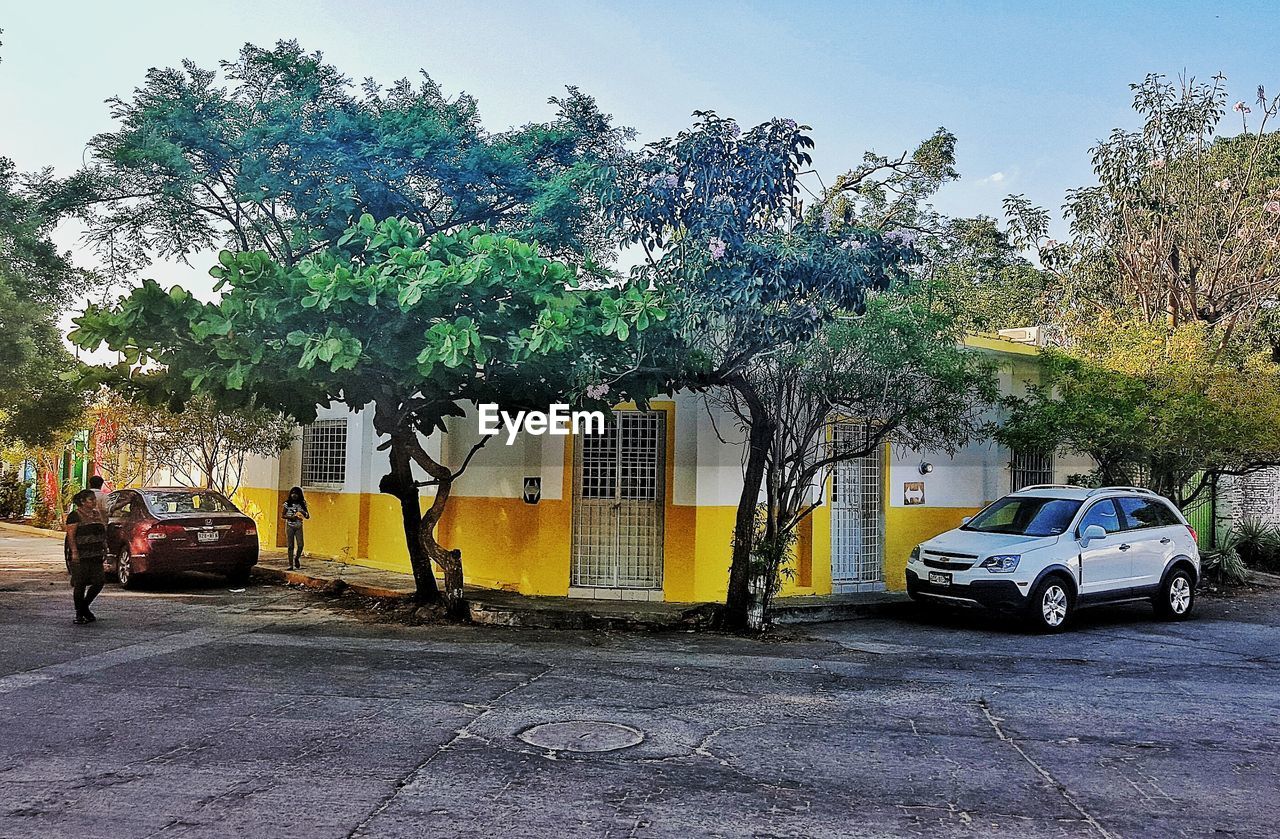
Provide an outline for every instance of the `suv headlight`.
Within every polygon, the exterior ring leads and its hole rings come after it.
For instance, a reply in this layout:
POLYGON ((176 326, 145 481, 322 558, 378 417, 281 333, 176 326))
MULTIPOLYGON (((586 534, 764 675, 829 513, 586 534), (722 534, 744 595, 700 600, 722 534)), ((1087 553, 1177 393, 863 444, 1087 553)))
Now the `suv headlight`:
POLYGON ((919 546, 916 546, 911 552, 909 556, 908 563, 919 561, 921 556, 921 550, 919 546))
POLYGON ((994 555, 987 558, 980 563, 980 567, 987 569, 990 573, 1007 573, 1015 571, 1018 565, 1020 559, 1020 555, 994 555))

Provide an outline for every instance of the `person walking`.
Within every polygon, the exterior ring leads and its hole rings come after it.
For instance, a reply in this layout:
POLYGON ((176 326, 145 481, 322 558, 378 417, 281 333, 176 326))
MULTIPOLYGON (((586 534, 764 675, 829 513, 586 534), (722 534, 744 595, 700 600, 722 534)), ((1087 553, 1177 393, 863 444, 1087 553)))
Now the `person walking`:
POLYGON ((104 479, 99 475, 95 475, 89 478, 88 487, 94 493, 96 500, 99 515, 105 524, 106 523, 110 513, 107 502, 109 494, 104 487, 104 479))
POLYGON ((289 563, 289 570, 299 569, 304 546, 303 525, 304 519, 309 519, 309 510, 301 487, 295 486, 291 488, 283 507, 283 517, 286 523, 287 542, 289 563))
POLYGON ((96 616, 88 608, 103 588, 105 577, 103 564, 106 551, 106 528, 97 506, 97 497, 92 489, 83 489, 73 497, 73 509, 66 519, 66 536, 64 542, 68 570, 70 574, 76 614, 74 624, 86 624, 96 621, 96 616))

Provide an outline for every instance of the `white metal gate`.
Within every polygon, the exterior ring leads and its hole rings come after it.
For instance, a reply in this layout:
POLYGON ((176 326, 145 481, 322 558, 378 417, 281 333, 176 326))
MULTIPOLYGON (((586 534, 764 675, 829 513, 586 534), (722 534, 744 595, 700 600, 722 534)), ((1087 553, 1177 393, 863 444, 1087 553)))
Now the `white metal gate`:
MULTIPOLYGON (((879 591, 885 588, 883 576, 883 509, 882 452, 877 450, 865 456, 838 462, 833 470, 831 496, 831 561, 833 592, 879 591)), ((861 448, 865 430, 861 425, 840 422, 833 427, 833 444, 837 448, 861 448)))
POLYGON ((605 433, 575 437, 571 585, 575 587, 662 589, 665 479, 665 414, 661 412, 614 411, 614 421, 606 424, 605 433))

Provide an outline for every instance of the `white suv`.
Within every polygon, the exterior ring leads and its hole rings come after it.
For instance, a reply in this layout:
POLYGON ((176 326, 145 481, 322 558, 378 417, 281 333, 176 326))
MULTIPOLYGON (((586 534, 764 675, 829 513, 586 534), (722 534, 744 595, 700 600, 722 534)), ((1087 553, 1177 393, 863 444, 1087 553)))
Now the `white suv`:
POLYGON ((1173 504, 1149 490, 1131 487, 1086 488, 1061 485, 1038 485, 1025 488, 993 502, 959 527, 918 545, 911 553, 906 572, 907 592, 917 601, 1018 610, 1043 631, 1061 630, 1076 608, 1120 601, 1151 600, 1158 614, 1169 619, 1185 619, 1192 611, 1201 570, 1196 533, 1173 504))

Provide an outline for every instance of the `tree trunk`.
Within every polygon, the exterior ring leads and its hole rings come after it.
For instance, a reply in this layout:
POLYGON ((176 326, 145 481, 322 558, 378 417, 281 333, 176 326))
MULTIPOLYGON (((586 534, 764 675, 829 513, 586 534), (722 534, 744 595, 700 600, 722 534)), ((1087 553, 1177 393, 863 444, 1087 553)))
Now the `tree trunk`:
POLYGON ((457 549, 446 549, 435 540, 435 529, 446 507, 451 490, 452 478, 438 480, 436 495, 431 506, 423 516, 420 537, 424 551, 444 570, 443 592, 447 615, 455 619, 464 619, 469 615, 463 591, 463 571, 461 551, 457 549))
POLYGON ((749 447, 742 490, 737 508, 732 555, 727 594, 722 622, 724 628, 734 631, 748 630, 751 601, 751 556, 754 539, 755 517, 764 476, 768 449, 773 433, 771 421, 759 397, 749 383, 739 379, 730 384, 743 398, 748 407, 750 415, 749 447))
POLYGON ((424 549, 421 537, 422 519, 418 490, 413 481, 410 456, 407 446, 398 443, 393 435, 390 456, 391 472, 383 478, 380 484, 380 491, 393 495, 400 503, 405 539, 415 583, 415 600, 423 604, 437 602, 441 598, 432 567, 432 558, 424 549))

